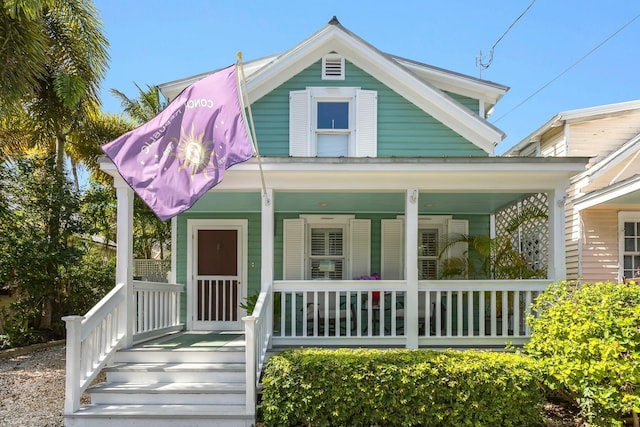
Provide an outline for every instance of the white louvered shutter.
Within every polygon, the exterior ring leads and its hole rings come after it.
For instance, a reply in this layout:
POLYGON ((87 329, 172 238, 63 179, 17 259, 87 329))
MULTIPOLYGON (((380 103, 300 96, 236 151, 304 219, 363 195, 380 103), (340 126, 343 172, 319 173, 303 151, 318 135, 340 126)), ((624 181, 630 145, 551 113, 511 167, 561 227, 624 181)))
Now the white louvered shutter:
MULTIPOLYGON (((455 219, 449 219, 447 222, 447 231, 450 236, 464 235, 468 235, 469 231, 468 222, 467 220, 455 219)), ((449 258, 458 258, 467 256, 468 248, 468 244, 463 242, 459 242, 454 245, 450 247, 447 254, 449 258)))
POLYGON ((386 280, 400 280, 404 279, 404 221, 400 219, 383 219, 381 222, 381 279, 386 280))
POLYGON ((356 96, 356 122, 355 135, 356 139, 355 150, 355 157, 377 157, 377 91, 358 90, 356 96))
POLYGON ((351 219, 349 222, 350 237, 349 241, 351 275, 348 279, 352 279, 358 277, 371 274, 370 270, 371 258, 371 224, 369 219, 351 219))
POLYGON ((302 219, 284 219, 283 224, 283 280, 304 280, 305 274, 305 221, 302 219))
POLYGON ((295 157, 307 157, 311 156, 311 111, 310 106, 311 102, 310 93, 306 90, 290 92, 289 119, 290 136, 289 147, 289 155, 295 157))

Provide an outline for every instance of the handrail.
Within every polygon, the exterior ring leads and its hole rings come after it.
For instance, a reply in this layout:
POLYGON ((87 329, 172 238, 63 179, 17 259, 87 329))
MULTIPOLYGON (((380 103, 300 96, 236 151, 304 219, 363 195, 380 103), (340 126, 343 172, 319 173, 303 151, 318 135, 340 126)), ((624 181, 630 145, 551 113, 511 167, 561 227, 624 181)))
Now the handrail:
POLYGON ((183 325, 180 321, 180 295, 184 289, 183 285, 155 282, 132 281, 128 287, 123 283, 118 284, 97 304, 83 316, 69 316, 62 318, 66 323, 67 334, 66 383, 65 414, 70 414, 78 410, 80 405, 80 396, 119 348, 126 345, 128 329, 132 331, 132 342, 137 342, 183 329, 183 325), (132 312, 127 311, 127 299, 131 302, 132 312))
POLYGON ((184 290, 184 285, 159 282, 133 281, 132 288, 135 313, 131 313, 133 325, 133 333, 132 342, 136 343, 184 329, 184 325, 180 320, 180 295, 184 290))
POLYGON ((263 285, 252 314, 242 318, 245 325, 246 353, 246 405, 247 411, 254 411, 256 404, 256 391, 266 357, 266 352, 270 348, 270 344, 273 321, 273 304, 272 285, 270 281, 263 284, 263 285))
POLYGON ((126 284, 120 283, 113 288, 105 297, 84 316, 68 316, 61 319, 66 322, 67 336, 66 361, 66 380, 65 413, 70 414, 78 410, 80 405, 80 397, 83 392, 97 375, 105 364, 120 346, 126 335, 126 284))

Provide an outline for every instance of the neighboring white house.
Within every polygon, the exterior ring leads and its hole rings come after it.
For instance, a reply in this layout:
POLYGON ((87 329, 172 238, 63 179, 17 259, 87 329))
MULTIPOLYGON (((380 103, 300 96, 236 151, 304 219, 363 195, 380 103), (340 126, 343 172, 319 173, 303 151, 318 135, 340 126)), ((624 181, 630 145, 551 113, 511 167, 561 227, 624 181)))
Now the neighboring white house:
POLYGON ((567 278, 592 282, 601 281, 617 281, 640 276, 640 100, 561 112, 508 151, 505 155, 548 157, 583 156, 590 158, 586 171, 573 177, 565 199, 566 219, 566 248, 567 278))

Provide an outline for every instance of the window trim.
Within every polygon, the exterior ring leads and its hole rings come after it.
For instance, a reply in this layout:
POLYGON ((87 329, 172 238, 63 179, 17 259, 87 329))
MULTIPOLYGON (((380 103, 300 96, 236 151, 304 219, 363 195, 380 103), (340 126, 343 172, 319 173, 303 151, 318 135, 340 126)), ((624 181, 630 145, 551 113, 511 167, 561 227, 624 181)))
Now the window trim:
POLYGON ((314 95, 319 100, 332 98, 347 102, 351 99, 352 105, 350 111, 351 116, 350 123, 351 131, 348 157, 377 157, 377 130, 378 124, 377 109, 378 95, 376 90, 363 90, 357 87, 308 87, 303 90, 294 90, 289 92, 289 155, 293 157, 317 157, 317 143, 315 139, 315 125, 312 117, 314 108, 314 95))
MULTIPOLYGON (((348 261, 347 252, 348 238, 347 225, 327 225, 329 224, 313 225, 307 224, 307 229, 306 231, 308 236, 307 243, 307 269, 306 274, 307 280, 344 280, 347 268, 348 261), (313 230, 320 230, 326 233, 329 230, 340 230, 342 234, 341 249, 341 255, 331 255, 327 254, 323 255, 313 255, 313 230), (339 260, 342 262, 341 273, 342 277, 338 279, 324 278, 312 278, 313 265, 313 261, 323 262, 322 261, 328 261, 339 260)), ((327 244, 326 240, 324 243, 327 244)))
POLYGON ((348 135, 348 140, 346 157, 355 157, 356 147, 355 131, 356 125, 356 95, 359 88, 355 87, 311 87, 306 89, 309 91, 311 100, 311 133, 312 137, 311 146, 311 155, 318 157, 318 135, 348 135), (348 103, 348 129, 318 129, 318 104, 324 102, 344 102, 348 103))
MULTIPOLYGON (((619 281, 622 282, 625 277, 624 274, 624 257, 626 253, 625 249, 624 240, 624 222, 633 222, 640 223, 640 211, 620 211, 618 214, 618 268, 619 281)), ((640 254, 640 251, 634 253, 640 254)))
POLYGON ((305 244, 306 248, 305 261, 306 267, 304 275, 305 280, 333 280, 331 279, 311 279, 312 253, 311 247, 312 243, 312 229, 342 229, 342 256, 340 257, 343 261, 342 274, 343 278, 338 280, 345 280, 346 275, 348 275, 351 268, 348 255, 350 246, 349 235, 349 221, 355 218, 355 215, 328 215, 300 214, 299 218, 305 220, 305 244))

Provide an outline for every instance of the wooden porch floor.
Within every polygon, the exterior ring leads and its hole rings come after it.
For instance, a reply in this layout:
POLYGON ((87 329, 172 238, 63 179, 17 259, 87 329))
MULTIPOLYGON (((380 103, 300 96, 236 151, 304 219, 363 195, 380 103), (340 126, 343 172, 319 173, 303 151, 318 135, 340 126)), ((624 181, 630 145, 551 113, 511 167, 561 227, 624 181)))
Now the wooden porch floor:
POLYGON ((179 332, 141 343, 133 346, 131 350, 144 351, 155 351, 159 350, 182 351, 223 351, 240 347, 245 347, 246 344, 244 331, 221 331, 203 332, 188 331, 184 332, 179 332))

